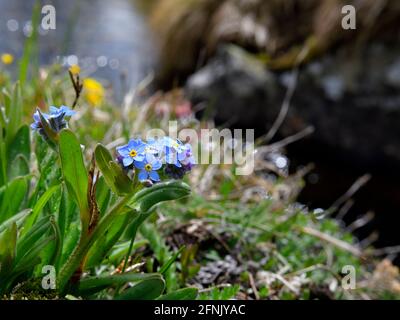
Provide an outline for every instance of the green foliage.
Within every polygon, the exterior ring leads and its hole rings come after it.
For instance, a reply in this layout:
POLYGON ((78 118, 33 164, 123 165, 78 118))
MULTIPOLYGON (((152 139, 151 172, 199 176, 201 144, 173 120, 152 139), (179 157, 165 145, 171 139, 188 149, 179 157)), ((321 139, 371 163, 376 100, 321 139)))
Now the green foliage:
POLYGON ((198 293, 198 289, 196 288, 183 288, 159 297, 158 300, 195 300, 197 297, 198 293))
MULTIPOLYGON (((18 283, 31 280, 41 276, 42 267, 49 264, 54 265, 57 273, 57 292, 62 295, 70 293, 92 298, 104 291, 108 298, 128 299, 133 298, 154 299, 164 294, 165 284, 163 274, 167 275, 178 255, 171 255, 161 269, 162 273, 124 273, 113 275, 106 273, 96 274, 96 269, 105 263, 109 263, 108 256, 113 253, 114 264, 119 264, 143 244, 142 240, 134 243, 136 231, 151 214, 155 207, 161 202, 178 199, 189 195, 191 189, 182 182, 161 183, 151 188, 144 188, 135 179, 131 180, 114 160, 108 150, 100 144, 96 147, 94 154, 95 163, 102 175, 95 177, 93 164, 90 172, 87 168, 80 141, 70 128, 57 133, 50 128, 42 112, 38 111, 42 124, 42 128, 49 139, 44 140, 35 136, 35 148, 31 149, 30 129, 23 119, 21 87, 17 83, 11 96, 4 89, 1 96, 5 106, 1 113, 0 134, 0 294, 10 293, 18 283), (33 171, 31 164, 31 153, 32 149, 37 163, 37 171, 33 171), (114 253, 122 244, 129 244, 130 251, 125 245, 118 255, 114 253), (93 276, 83 276, 83 271, 87 271, 93 276), (125 232, 128 226, 132 226, 130 232, 125 232)), ((21 64, 21 81, 24 82, 28 66, 25 58, 21 64)))
POLYGON ((190 193, 190 187, 186 184, 180 181, 169 181, 167 182, 159 183, 150 188, 146 188, 138 192, 132 199, 129 205, 139 211, 145 213, 152 210, 154 206, 162 202, 171 200, 178 199, 188 196, 190 193))
POLYGON ((201 300, 229 300, 235 297, 239 291, 240 288, 239 285, 233 285, 235 286, 230 286, 221 288, 217 288, 217 287, 211 289, 210 291, 201 293, 198 299, 201 300))
POLYGON ((115 287, 129 283, 137 283, 144 280, 155 279, 159 280, 160 276, 159 274, 153 274, 123 273, 125 274, 113 275, 106 275, 94 277, 88 277, 80 281, 78 290, 78 294, 84 296, 91 295, 99 291, 109 288, 113 286, 115 287))
POLYGON ((131 287, 121 294, 116 297, 117 300, 152 300, 157 298, 161 295, 165 288, 165 284, 164 280, 160 277, 153 277, 155 278, 146 279, 139 282, 131 287))
POLYGON ((14 215, 19 212, 20 207, 25 199, 28 189, 28 185, 26 177, 17 177, 9 183, 3 187, 0 191, 1 204, 0 209, 1 214, 0 217, 0 222, 4 221, 8 219, 14 215))
POLYGON ((75 200, 80 210, 83 231, 87 229, 90 221, 88 199, 87 195, 88 187, 88 175, 84 163, 81 147, 75 135, 69 129, 63 129, 60 134, 60 139, 59 146, 61 163, 64 180, 69 193, 75 200))
POLYGON ((107 184, 113 191, 116 195, 122 196, 133 192, 133 183, 123 171, 121 167, 114 162, 111 155, 107 149, 99 143, 95 150, 95 154, 96 162, 100 169, 107 184))
POLYGON ((153 224, 148 223, 141 225, 140 231, 144 238, 148 240, 149 244, 153 251, 158 263, 160 267, 158 271, 165 276, 166 281, 167 293, 177 289, 178 285, 178 281, 176 273, 176 266, 173 264, 176 260, 184 248, 182 248, 175 253, 171 253, 169 249, 164 240, 157 230, 153 224))
MULTIPOLYGON (((244 297, 267 299, 313 299, 314 289, 324 289, 339 279, 342 265, 353 265, 358 275, 371 274, 374 262, 366 266, 365 261, 333 243, 304 232, 305 228, 312 228, 323 234, 338 239, 351 246, 355 245, 354 236, 344 232, 342 226, 332 218, 316 219, 305 209, 294 206, 291 202, 277 202, 272 199, 249 201, 231 198, 233 193, 241 193, 245 187, 238 178, 229 175, 226 170, 216 173, 214 188, 200 195, 192 193, 189 185, 181 181, 166 181, 146 188, 136 177, 125 172, 107 147, 122 135, 113 124, 120 122, 126 135, 146 130, 146 126, 158 127, 161 121, 149 118, 142 122, 137 110, 123 116, 119 109, 106 103, 101 111, 113 121, 96 121, 94 111, 83 104, 79 121, 70 123, 70 128, 55 133, 45 122, 43 113, 39 112, 48 140, 30 132, 29 123, 37 105, 56 103, 63 104, 72 100, 68 93, 71 87, 56 65, 48 69, 48 76, 39 86, 37 77, 27 82, 29 73, 35 75, 36 37, 28 39, 20 66, 18 83, 1 82, 0 107, 0 294, 8 296, 17 291, 40 286, 43 265, 54 265, 57 277, 56 291, 51 294, 61 298, 150 299, 170 300, 189 299, 210 299, 225 300, 244 297), (223 261, 229 255, 237 265, 238 273, 224 270, 220 274, 228 276, 211 284, 202 284, 201 276, 210 264, 223 261), (281 280, 263 281, 263 273, 283 276, 287 282, 306 279, 297 292, 290 290, 281 280), (135 123, 131 131, 128 123, 135 123)), ((379 297, 396 298, 392 292, 368 289, 355 292, 354 297, 360 292, 379 297)), ((333 294, 333 298, 346 298, 339 286, 333 294)), ((202 174, 208 168, 200 168, 198 177, 192 186, 202 182, 202 174)))

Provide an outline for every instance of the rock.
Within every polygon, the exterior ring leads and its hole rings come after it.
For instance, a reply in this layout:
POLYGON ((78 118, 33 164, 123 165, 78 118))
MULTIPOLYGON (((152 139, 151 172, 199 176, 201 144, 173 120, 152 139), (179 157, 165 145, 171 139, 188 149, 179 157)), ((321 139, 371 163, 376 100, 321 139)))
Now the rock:
POLYGON ((277 70, 291 69, 300 50, 305 45, 309 46, 307 61, 321 56, 340 46, 349 46, 372 39, 380 41, 387 39, 398 42, 398 23, 400 16, 400 2, 396 0, 331 0, 327 1, 313 0, 276 0, 272 1, 260 0, 203 0, 199 1, 165 0, 152 0, 155 4, 150 14, 150 22, 158 39, 160 51, 160 64, 156 79, 159 84, 166 88, 183 80, 212 56, 220 44, 231 43, 264 55, 270 67, 277 70), (353 30, 347 30, 341 27, 343 5, 353 5, 356 11, 357 28, 353 30))
POLYGON ((188 96, 194 103, 205 102, 212 107, 213 114, 219 122, 226 122, 238 124, 245 127, 252 127, 263 124, 257 120, 265 121, 267 108, 264 104, 269 101, 273 101, 279 97, 274 97, 278 83, 276 83, 274 75, 266 70, 263 64, 240 48, 233 46, 225 46, 220 48, 215 58, 211 59, 209 63, 191 76, 188 79, 185 91, 188 96))
MULTIPOLYGON (((382 43, 370 43, 358 51, 342 48, 302 67, 299 74, 296 88, 287 117, 280 130, 282 136, 291 135, 312 124, 316 130, 310 141, 323 144, 335 149, 356 163, 371 165, 383 164, 400 160, 400 88, 400 45, 386 45, 382 43)), ((216 119, 219 123, 228 123, 231 127, 256 128, 259 133, 265 133, 270 127, 280 110, 287 88, 292 71, 280 72, 269 72, 263 64, 242 49, 230 46, 219 47, 217 54, 206 65, 191 76, 186 83, 186 93, 193 103, 205 103, 212 108, 216 119)))

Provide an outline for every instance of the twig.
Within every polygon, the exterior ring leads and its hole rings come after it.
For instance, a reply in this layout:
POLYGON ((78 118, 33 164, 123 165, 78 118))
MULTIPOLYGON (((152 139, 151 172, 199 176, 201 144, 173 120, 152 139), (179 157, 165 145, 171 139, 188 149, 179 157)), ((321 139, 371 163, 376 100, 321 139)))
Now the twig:
POLYGON ((203 289, 200 289, 198 292, 200 293, 209 292, 216 288, 227 288, 232 287, 232 285, 227 283, 225 284, 221 284, 207 288, 203 289))
POLYGON ((290 102, 292 98, 297 84, 298 74, 298 70, 297 68, 293 70, 291 77, 292 77, 287 91, 283 102, 279 113, 275 121, 263 140, 265 144, 266 143, 267 143, 272 140, 272 139, 281 126, 286 117, 287 114, 290 106, 290 102))
POLYGON ((77 104, 83 88, 83 84, 80 80, 79 74, 77 75, 75 80, 74 76, 71 71, 68 71, 75 93, 75 98, 71 107, 71 109, 74 109, 77 104))
POLYGON ((371 175, 369 174, 365 174, 357 179, 353 184, 347 191, 347 192, 337 199, 331 206, 327 211, 331 214, 337 211, 340 206, 348 200, 362 187, 371 179, 371 175))
POLYGON ((299 275, 317 270, 324 270, 329 272, 330 273, 339 281, 341 280, 340 276, 332 270, 328 266, 320 264, 316 264, 309 267, 294 271, 295 272, 288 273, 283 276, 288 277, 299 275))
POLYGON ((374 213, 372 212, 368 212, 360 218, 354 221, 348 226, 346 227, 346 231, 350 232, 351 233, 355 230, 364 226, 370 222, 374 217, 374 213))
POLYGON ((295 63, 294 62, 295 67, 292 72, 291 77, 291 81, 288 86, 286 94, 284 99, 279 113, 272 126, 268 132, 264 137, 259 137, 257 144, 262 144, 267 143, 272 140, 275 135, 281 126, 287 115, 290 105, 290 103, 297 85, 298 76, 299 72, 298 68, 299 66, 307 55, 309 50, 306 45, 301 51, 296 58, 295 63))
POLYGON ((258 291, 255 284, 254 278, 252 274, 252 273, 249 272, 248 275, 249 275, 249 279, 250 285, 252 289, 256 300, 260 300, 259 292, 258 291))
POLYGON ((337 247, 349 252, 358 257, 362 257, 363 255, 362 251, 346 242, 345 242, 330 235, 321 232, 312 228, 308 227, 303 227, 299 230, 307 234, 318 238, 322 240, 330 243, 336 246, 337 247))
POLYGON ((366 248, 376 241, 378 240, 379 236, 378 232, 374 231, 376 232, 373 232, 367 237, 359 242, 359 246, 362 248, 366 248))
POLYGON ((354 204, 354 200, 350 199, 348 199, 340 209, 337 215, 336 214, 336 219, 340 221, 342 221, 347 213, 348 213, 351 208, 354 204))
POLYGON ((394 246, 377 249, 373 250, 372 255, 377 256, 384 255, 388 255, 399 254, 400 252, 400 245, 396 246, 394 246))
POLYGON ((299 293, 297 289, 288 281, 282 276, 279 274, 272 273, 272 276, 276 279, 283 283, 286 287, 296 295, 299 293))
POLYGON ((307 136, 313 133, 314 131, 314 126, 310 126, 291 136, 285 138, 281 140, 270 145, 264 146, 257 149, 260 152, 270 152, 276 150, 278 150, 292 143, 302 139, 307 136))
POLYGON ((90 219, 88 229, 88 233, 91 234, 97 225, 99 220, 99 209, 95 198, 96 192, 96 188, 100 172, 98 171, 96 175, 95 174, 96 164, 94 154, 92 156, 88 177, 88 181, 87 200, 89 205, 89 209, 90 219))

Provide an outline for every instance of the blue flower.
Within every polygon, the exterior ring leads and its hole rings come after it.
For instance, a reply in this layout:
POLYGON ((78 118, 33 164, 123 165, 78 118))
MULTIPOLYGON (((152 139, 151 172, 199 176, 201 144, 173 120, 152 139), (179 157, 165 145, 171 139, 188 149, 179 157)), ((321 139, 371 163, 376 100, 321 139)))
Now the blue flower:
POLYGON ((63 117, 69 117, 73 116, 76 112, 70 109, 69 107, 63 105, 59 108, 52 106, 49 107, 50 115, 56 117, 63 115, 63 117))
POLYGON ((190 144, 185 144, 184 147, 185 150, 183 154, 185 155, 184 159, 180 160, 180 162, 181 166, 177 166, 174 164, 167 164, 165 167, 164 171, 166 175, 174 179, 182 179, 186 173, 190 171, 195 164, 195 160, 193 156, 192 149, 190 144))
POLYGON ((176 139, 176 140, 169 137, 164 137, 163 139, 163 143, 165 147, 165 157, 166 163, 175 165, 177 167, 181 167, 181 165, 180 161, 184 160, 186 156, 186 149, 184 145, 180 140, 176 139))
MULTIPOLYGON (((45 113, 41 112, 44 119, 47 123, 50 128, 56 133, 67 127, 66 117, 68 118, 75 114, 76 112, 70 109, 66 106, 62 106, 59 108, 53 106, 49 106, 50 113, 45 113)), ((32 130, 36 131, 46 139, 47 137, 43 128, 42 120, 39 113, 40 111, 37 109, 33 116, 34 121, 31 125, 32 130)))
POLYGON ((182 164, 190 170, 196 163, 194 158, 191 145, 187 143, 187 144, 184 145, 185 149, 184 155, 185 153, 185 158, 179 161, 182 163, 182 164))
MULTIPOLYGON (((42 129, 42 124, 41 120, 38 109, 33 115, 34 122, 30 126, 32 130, 37 131, 40 133, 40 129, 42 129)), ((42 116, 47 120, 49 117, 49 115, 45 113, 42 113, 42 116)))
POLYGON ((135 167, 140 170, 138 176, 139 181, 144 182, 142 181, 151 180, 155 182, 161 181, 160 180, 160 178, 157 172, 162 166, 162 162, 156 157, 153 155, 149 153, 147 153, 144 160, 139 162, 135 162, 135 167))
POLYGON ((152 154, 156 156, 161 156, 161 155, 163 151, 163 145, 160 141, 153 138, 149 138, 147 141, 147 143, 144 151, 147 155, 147 153, 152 154))
POLYGON ((139 139, 131 139, 128 144, 117 148, 118 155, 119 154, 122 158, 122 162, 125 167, 130 166, 134 161, 137 162, 143 161, 145 157, 145 155, 144 151, 146 147, 146 144, 144 143, 139 139))

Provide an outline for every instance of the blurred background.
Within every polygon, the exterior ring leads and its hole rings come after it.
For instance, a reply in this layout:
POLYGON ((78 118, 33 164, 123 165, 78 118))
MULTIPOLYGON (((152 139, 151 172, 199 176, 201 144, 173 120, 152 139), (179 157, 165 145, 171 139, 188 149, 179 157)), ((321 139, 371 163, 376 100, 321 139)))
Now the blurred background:
MULTIPOLYGON (((40 1, 40 5, 51 4, 56 8, 56 30, 39 30, 39 64, 44 65, 59 63, 66 68, 79 63, 83 75, 99 78, 106 87, 112 89, 114 101, 120 103, 131 89, 136 87, 145 79, 151 79, 151 92, 181 87, 200 117, 212 117, 221 127, 242 128, 254 128, 258 137, 267 134, 277 119, 281 120, 275 140, 293 136, 296 141, 288 145, 287 152, 291 172, 313 162, 314 166, 307 176, 299 201, 313 208, 329 208, 348 191, 356 191, 342 215, 350 229, 354 228, 359 237, 375 243, 377 247, 400 245, 399 227, 400 211, 400 2, 395 0, 307 0, 117 0, 53 1, 40 1), (356 30, 342 29, 342 6, 352 4, 356 10, 356 30)), ((18 58, 22 55, 25 39, 31 36, 33 0, 0 0, 0 52, 7 52, 18 58)))

